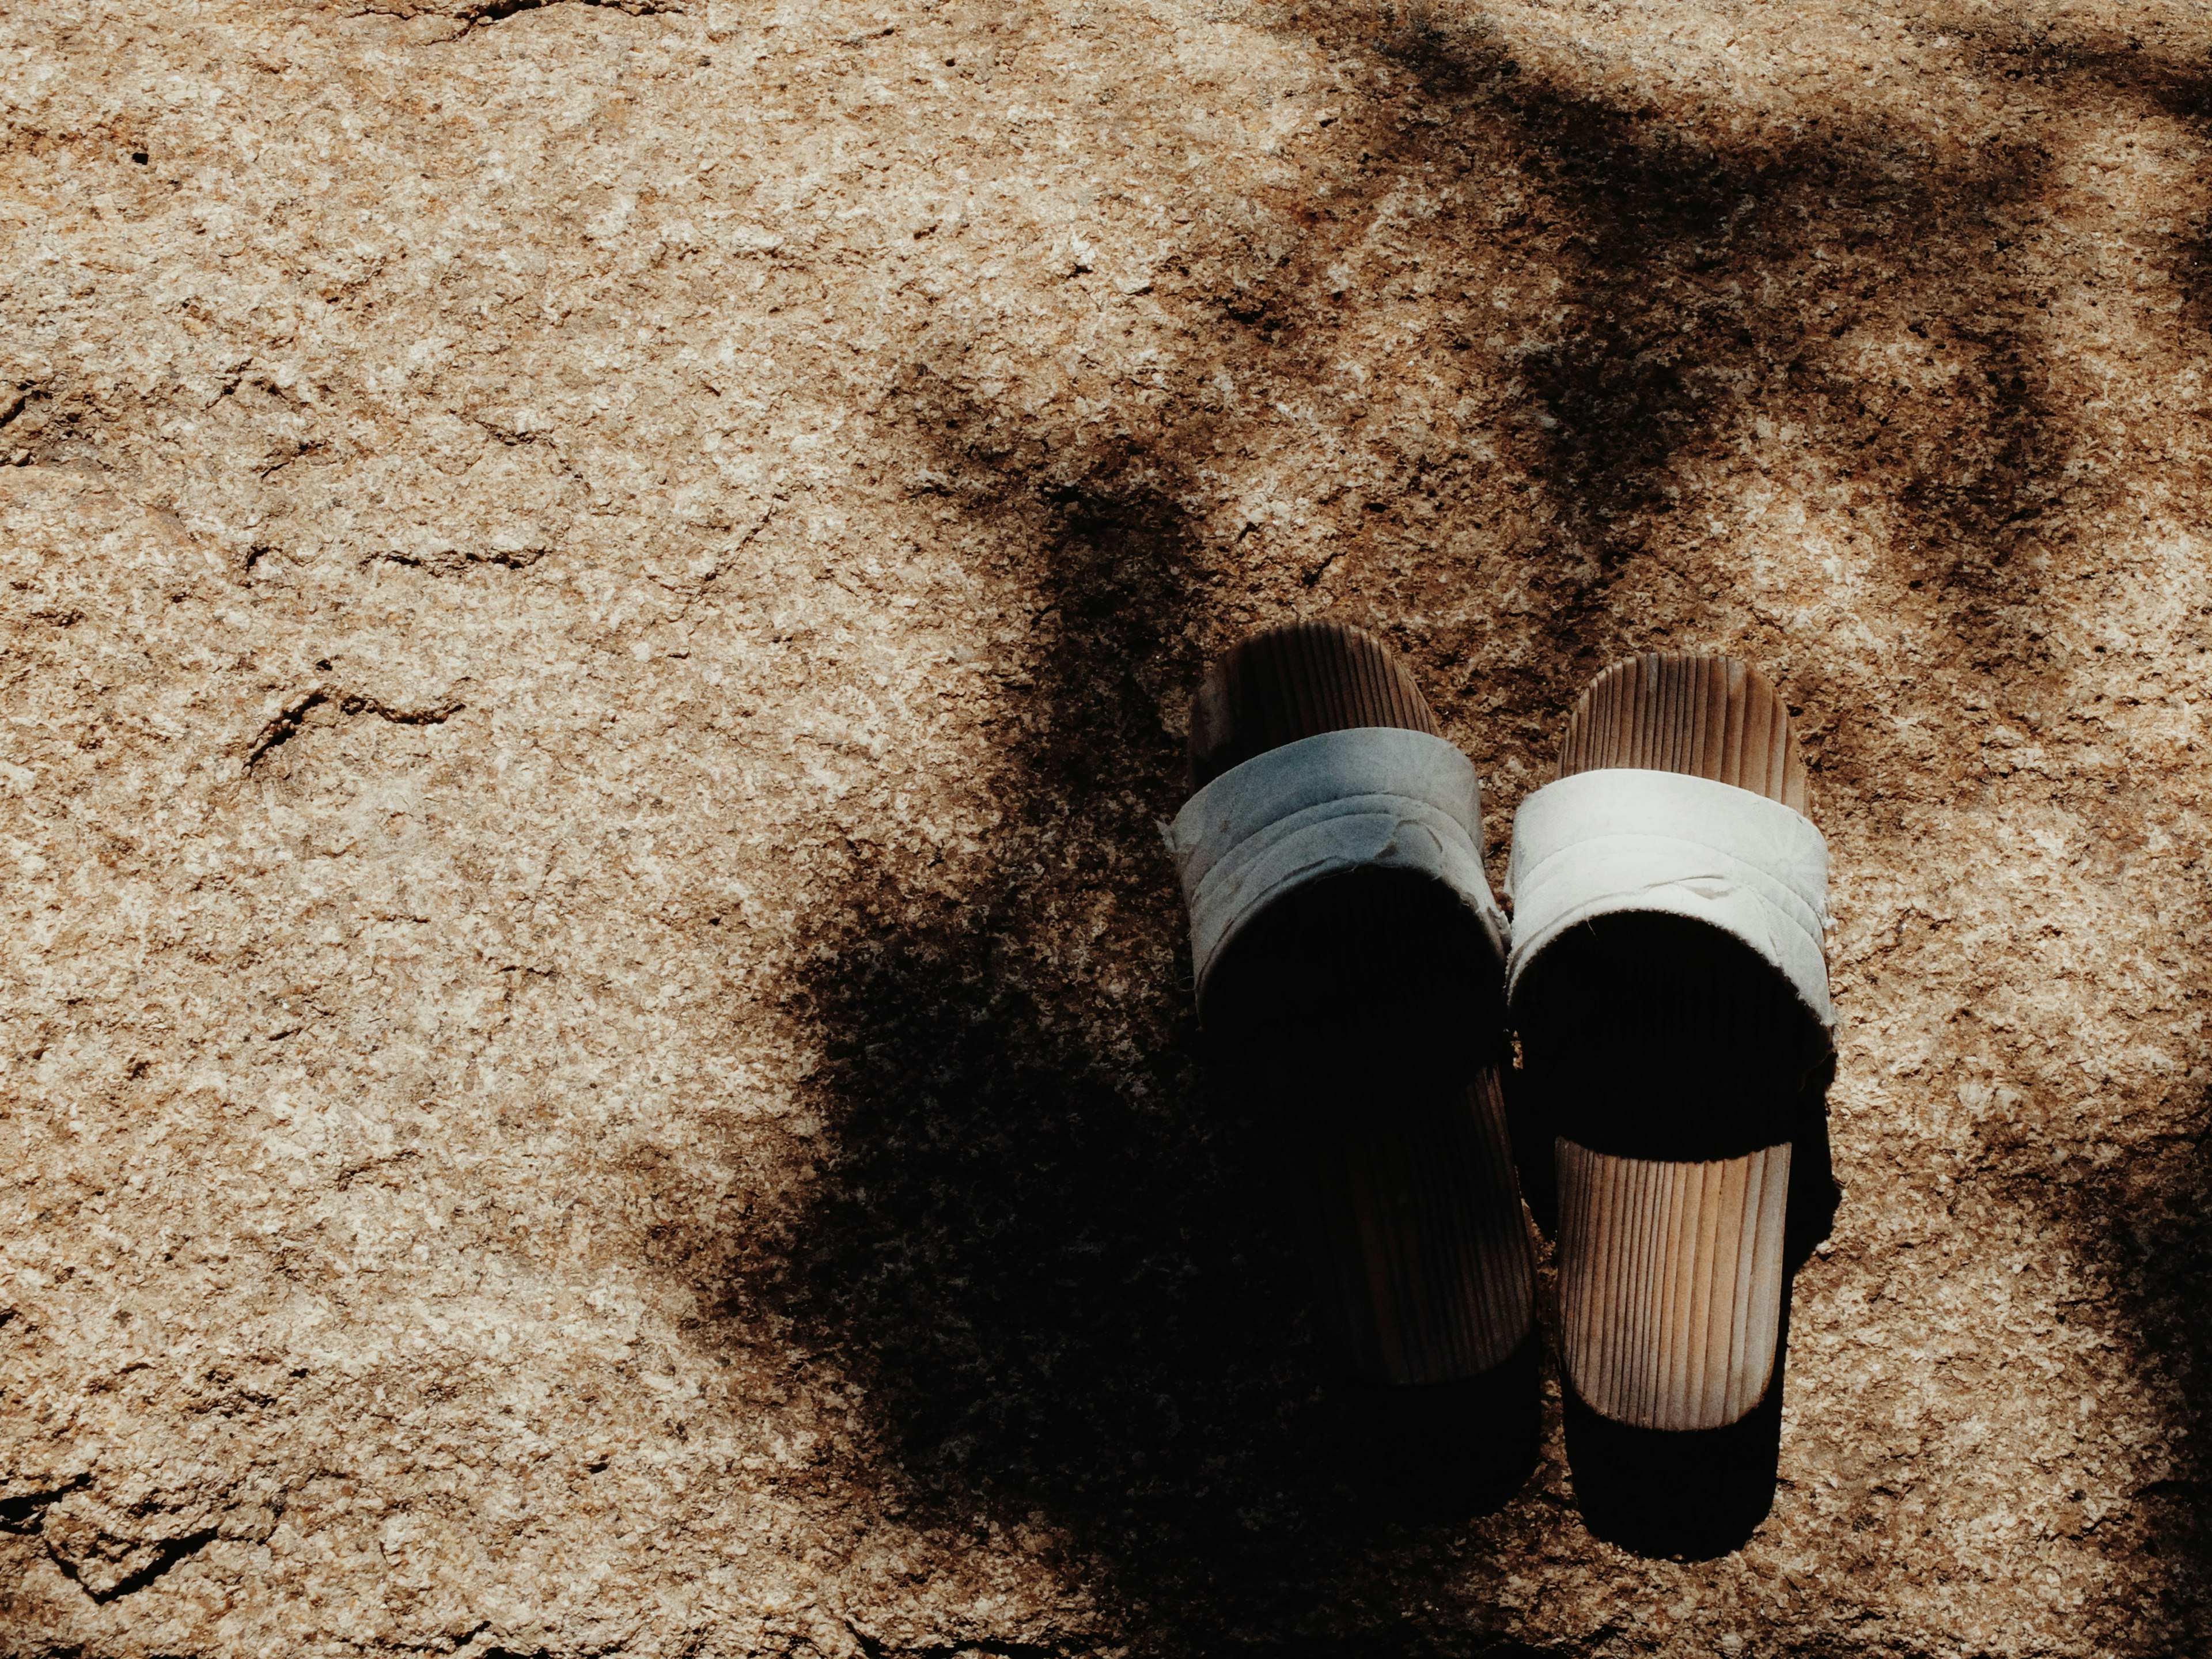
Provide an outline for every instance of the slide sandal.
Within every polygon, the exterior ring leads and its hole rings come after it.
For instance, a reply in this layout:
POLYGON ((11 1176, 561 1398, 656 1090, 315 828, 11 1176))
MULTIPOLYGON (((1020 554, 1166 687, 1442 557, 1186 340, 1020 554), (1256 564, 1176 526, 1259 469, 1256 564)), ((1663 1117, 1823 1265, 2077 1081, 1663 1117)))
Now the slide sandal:
POLYGON ((1535 1455, 1538 1391, 1531 1244, 1509 1146, 1499 1071, 1510 1059, 1504 1031, 1503 920, 1484 875, 1479 785, 1471 763, 1443 737, 1412 677, 1378 639, 1343 624, 1304 622, 1249 637, 1211 671, 1196 696, 1189 744, 1194 793, 1170 834, 1190 912, 1200 1019, 1259 1102, 1280 1153, 1323 1328, 1362 1377, 1389 1387, 1394 1410, 1428 1426, 1428 1471, 1453 1501, 1500 1479, 1517 1485, 1535 1455))
POLYGON ((1650 653, 1608 669, 1585 692, 1566 725, 1557 778, 1518 809, 1508 884, 1516 907, 1507 982, 1528 1091, 1553 1132, 1558 1198, 1558 1323, 1570 1464, 1578 1503, 1592 1531, 1650 1553, 1714 1555, 1741 1544, 1771 1508, 1777 1465, 1790 1278, 1833 1213, 1824 1101, 1834 1064, 1825 961, 1827 851, 1808 813, 1807 778, 1782 697, 1759 672, 1726 657, 1650 653))

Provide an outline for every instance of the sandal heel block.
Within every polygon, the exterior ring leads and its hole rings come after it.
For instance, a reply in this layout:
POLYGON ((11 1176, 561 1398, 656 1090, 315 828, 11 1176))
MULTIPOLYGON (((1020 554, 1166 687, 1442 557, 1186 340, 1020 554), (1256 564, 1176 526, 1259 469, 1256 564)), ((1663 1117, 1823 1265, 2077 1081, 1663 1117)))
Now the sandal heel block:
POLYGON ((1833 1212, 1824 1103, 1833 1057, 1820 932, 1825 917, 1826 854, 1808 813, 1807 779, 1782 697, 1759 672, 1728 657, 1648 654, 1609 668, 1585 692, 1566 725, 1557 782, 1528 799, 1517 820, 1512 881, 1518 908, 1510 985, 1527 1091, 1553 1133, 1559 1206, 1557 1328, 1572 1483, 1592 1531, 1651 1554, 1722 1553, 1745 1540, 1770 1510, 1777 1471, 1791 1277, 1833 1212))
POLYGON ((1480 871, 1480 804, 1471 766, 1446 742, 1410 673, 1378 639, 1345 624, 1304 622, 1246 639, 1210 672, 1195 700, 1189 748, 1195 794, 1174 830, 1193 919, 1201 1018, 1267 1123, 1312 1280, 1318 1322, 1356 1374, 1374 1386, 1369 1476, 1462 1508, 1517 1485, 1534 1461, 1539 1413, 1532 1251, 1509 1142, 1498 1068, 1505 1059, 1502 927, 1480 871))

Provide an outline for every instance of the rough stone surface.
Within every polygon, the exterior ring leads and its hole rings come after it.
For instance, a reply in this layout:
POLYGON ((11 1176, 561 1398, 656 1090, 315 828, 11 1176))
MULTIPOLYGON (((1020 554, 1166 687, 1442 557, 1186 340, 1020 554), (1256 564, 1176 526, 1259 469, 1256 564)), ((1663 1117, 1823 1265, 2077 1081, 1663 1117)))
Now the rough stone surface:
POLYGON ((514 5, 513 0, 42 0, 0 10, 0 1644, 17 1655, 2173 1654, 2204 1650, 2207 1086, 2208 197, 2212 16, 2192 4, 1535 0, 1388 9, 1117 0, 514 5), (1637 647, 1727 648, 1762 664, 1799 708, 1837 867, 1838 1230, 1800 1279, 1779 1499, 1747 1547, 1706 1564, 1637 1559, 1584 1533, 1559 1447, 1495 1514, 1423 1521, 1358 1481, 1362 1406, 1317 1346, 1255 1124, 1205 1063, 1160 821, 1179 803, 1184 706, 1204 659, 1249 626, 1307 613, 1362 620, 1395 640, 1491 786, 1492 841, 1548 768, 1564 709, 1598 667, 1637 647))

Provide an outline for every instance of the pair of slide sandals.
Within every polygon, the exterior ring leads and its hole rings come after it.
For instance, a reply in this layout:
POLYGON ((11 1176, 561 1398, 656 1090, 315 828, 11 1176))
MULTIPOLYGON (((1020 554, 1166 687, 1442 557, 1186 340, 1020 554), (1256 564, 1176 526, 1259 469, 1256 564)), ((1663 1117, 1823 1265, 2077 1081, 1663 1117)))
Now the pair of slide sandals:
POLYGON ((1190 915, 1200 1012, 1274 1124, 1323 1328, 1364 1377, 1443 1406, 1449 1439, 1533 1442, 1537 1382, 1536 1256, 1522 1198, 1557 1240, 1556 1338, 1576 1497, 1594 1531, 1652 1553, 1717 1554, 1748 1536, 1772 1501, 1791 1276, 1833 1213, 1824 1101, 1834 1064, 1824 951, 1826 863, 1785 705, 1759 672, 1726 657, 1645 654, 1599 675, 1568 719, 1556 779, 1520 805, 1509 867, 1510 924, 1488 888, 1476 772, 1439 729, 1411 675, 1379 640, 1344 624, 1304 622, 1249 638, 1206 676, 1191 716, 1193 794, 1170 830, 1190 915))

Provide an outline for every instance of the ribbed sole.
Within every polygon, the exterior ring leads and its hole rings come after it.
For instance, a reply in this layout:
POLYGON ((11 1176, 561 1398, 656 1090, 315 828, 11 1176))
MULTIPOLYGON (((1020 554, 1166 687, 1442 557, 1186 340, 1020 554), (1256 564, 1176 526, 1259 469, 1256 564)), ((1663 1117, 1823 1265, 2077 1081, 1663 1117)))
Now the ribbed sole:
POLYGON ((1561 1273, 1560 1345, 1566 1370, 1585 1401, 1605 1416, 1629 1425, 1669 1431, 1710 1429, 1736 1422, 1759 1403, 1771 1378, 1784 1273, 1784 1240, 1790 1148, 1785 1144, 1721 1162, 1671 1163, 1607 1157, 1562 1139, 1557 1145, 1561 1211, 1561 1273))
MULTIPOLYGON (((1559 1112, 1559 1267, 1563 1322, 1574 1310, 1562 1355, 1570 1383, 1595 1411, 1630 1425, 1681 1431, 1723 1427, 1755 1406, 1771 1374, 1782 1289, 1779 1193, 1770 1239, 1760 1237, 1765 1206, 1703 1202, 1703 1170, 1764 1168, 1769 1149, 1786 1150, 1806 1035, 1792 997, 1753 952, 1692 922, 1632 916, 1603 919, 1554 949, 1519 1000, 1525 1033, 1559 1112), (1772 1268, 1746 1281, 1747 1303, 1689 1292, 1704 1255, 1750 1267, 1765 1246, 1772 1268)), ((1688 772, 1803 807, 1806 781, 1781 697, 1762 675, 1730 659, 1650 654, 1615 666, 1594 682, 1571 719, 1561 747, 1561 775, 1621 766, 1688 772)))
POLYGON ((1285 1127, 1282 1157, 1315 1285, 1320 1320, 1364 1374, 1400 1385, 1437 1383, 1477 1376, 1504 1362, 1520 1344, 1533 1322, 1534 1305, 1528 1247, 1495 1069, 1486 1066, 1472 1081, 1416 1100, 1384 1102, 1337 1097, 1328 1115, 1285 1127))
POLYGON ((1765 676, 1735 659, 1717 656, 1649 653, 1617 665, 1595 680, 1577 704, 1563 738, 1558 776, 1613 767, 1673 771, 1722 781, 1768 797, 1808 816, 1807 776, 1782 698, 1765 676))
MULTIPOLYGON (((1291 893, 1248 928, 1210 975, 1206 1019, 1274 1116, 1279 1151, 1312 1276, 1320 1321, 1362 1376, 1405 1386, 1455 1383, 1492 1371, 1523 1346, 1534 1319, 1532 1265, 1496 1066, 1504 1052, 1499 963, 1458 901, 1424 878, 1376 870, 1337 878, 1291 893)), ((1341 624, 1302 623, 1248 639, 1211 672, 1194 704, 1190 757, 1195 785, 1277 745, 1329 731, 1382 726, 1436 732, 1436 723, 1411 676, 1378 640, 1341 624)))
POLYGON ((1219 774, 1273 748, 1322 732, 1369 726, 1393 727, 1438 735, 1437 722, 1411 673, 1383 642, 1361 629, 1334 622, 1304 622, 1267 630, 1241 641, 1206 676, 1194 701, 1188 744, 1193 789, 1202 787, 1219 774))

